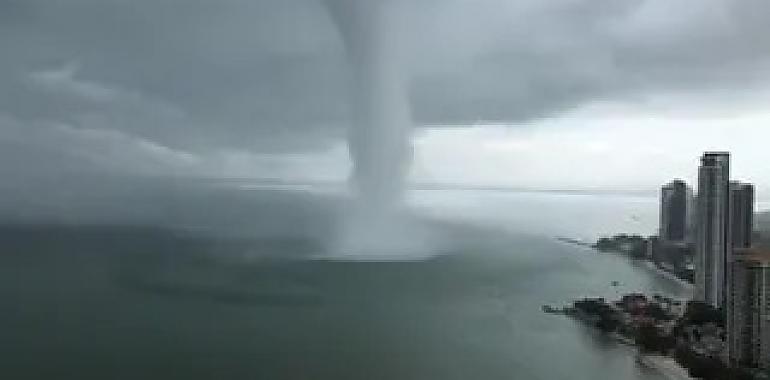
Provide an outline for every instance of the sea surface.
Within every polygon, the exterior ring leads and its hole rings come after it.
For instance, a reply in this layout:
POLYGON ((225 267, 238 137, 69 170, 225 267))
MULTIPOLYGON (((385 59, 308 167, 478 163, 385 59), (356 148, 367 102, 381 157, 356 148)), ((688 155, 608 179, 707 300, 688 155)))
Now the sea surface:
POLYGON ((425 237, 432 254, 412 260, 335 259, 328 251, 348 201, 312 191, 250 189, 217 196, 208 191, 163 205, 164 212, 179 214, 179 218, 166 218, 163 225, 53 224, 6 224, 0 228, 0 300, 0 379, 572 379, 663 379, 661 375, 636 363, 634 349, 622 345, 564 316, 543 314, 542 304, 560 305, 582 296, 618 297, 622 292, 639 291, 688 297, 688 290, 634 260, 556 241, 556 235, 587 240, 615 232, 654 233, 657 217, 656 199, 643 197, 461 190, 426 190, 409 192, 407 199, 410 221, 425 237))

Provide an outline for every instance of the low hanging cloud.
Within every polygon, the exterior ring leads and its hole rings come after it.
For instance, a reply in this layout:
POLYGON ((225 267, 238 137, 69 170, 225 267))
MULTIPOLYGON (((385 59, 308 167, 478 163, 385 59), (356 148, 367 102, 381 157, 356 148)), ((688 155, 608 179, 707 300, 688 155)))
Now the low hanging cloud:
MULTIPOLYGON (((349 120, 348 64, 344 45, 320 0, 203 1, 175 2, 75 0, 64 2, 37 0, 11 0, 0 3, 0 45, 4 46, 0 72, 0 130, 12 124, 34 131, 38 140, 56 140, 67 158, 94 155, 92 145, 106 144, 123 167, 141 171, 188 171, 193 175, 219 170, 242 173, 242 152, 256 168, 275 166, 272 155, 290 152, 323 152, 338 143, 349 120), (239 163, 234 166, 206 164, 218 160, 239 163)), ((676 99, 661 106, 691 114, 735 112, 734 107, 757 103, 752 94, 766 93, 770 83, 770 25, 763 16, 770 13, 770 3, 762 0, 644 0, 626 1, 563 0, 551 1, 463 0, 419 1, 393 0, 399 3, 402 16, 391 32, 407 47, 409 95, 415 120, 420 124, 463 125, 481 120, 505 122, 514 125, 537 125, 539 120, 556 116, 590 103, 608 101, 645 105, 676 99), (737 95, 746 100, 744 105, 728 101, 737 95)))

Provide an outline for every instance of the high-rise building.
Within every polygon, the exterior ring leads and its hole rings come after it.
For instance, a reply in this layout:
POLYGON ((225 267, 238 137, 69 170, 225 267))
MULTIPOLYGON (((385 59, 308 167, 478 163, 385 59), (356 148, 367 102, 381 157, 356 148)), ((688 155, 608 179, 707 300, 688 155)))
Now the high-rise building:
POLYGON ((732 247, 739 248, 746 248, 751 247, 753 230, 754 198, 754 188, 752 184, 737 182, 730 182, 730 223, 732 247))
POLYGON ((730 172, 730 155, 726 152, 705 152, 701 159, 698 178, 698 201, 697 210, 698 220, 696 224, 696 251, 695 296, 696 300, 705 302, 716 308, 723 307, 725 295, 726 281, 725 271, 730 251, 732 247, 729 222, 730 208, 729 184, 730 172))
POLYGON ((683 180, 675 180, 663 186, 661 190, 660 209, 660 228, 659 235, 661 239, 666 242, 681 242, 688 240, 690 205, 692 194, 691 190, 683 180))
POLYGON ((770 368, 770 251, 755 249, 740 248, 736 250, 734 258, 729 264, 730 284, 726 307, 728 357, 733 364, 763 368, 770 368))

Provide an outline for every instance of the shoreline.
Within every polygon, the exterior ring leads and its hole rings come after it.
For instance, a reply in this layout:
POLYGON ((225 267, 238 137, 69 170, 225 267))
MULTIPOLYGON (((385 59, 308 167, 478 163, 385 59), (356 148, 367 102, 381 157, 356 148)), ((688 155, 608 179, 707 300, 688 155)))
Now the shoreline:
POLYGON ((675 282, 690 292, 694 291, 694 284, 693 284, 678 277, 674 274, 664 269, 657 266, 654 262, 644 259, 643 260, 645 266, 654 271, 658 274, 665 278, 675 282))
MULTIPOLYGON (((646 367, 654 370, 670 380, 698 380, 690 376, 688 370, 679 364, 674 358, 658 354, 646 354, 638 353, 637 361, 646 367)), ((644 266, 658 275, 676 283, 692 295, 694 289, 694 285, 659 267, 653 262, 643 258, 644 266)))
POLYGON ((697 380, 689 375, 688 371, 676 362, 673 358, 657 354, 638 354, 637 361, 642 365, 658 372, 671 380, 697 380))
MULTIPOLYGON (((679 364, 674 358, 658 354, 645 354, 641 353, 633 340, 616 333, 612 333, 608 335, 615 340, 617 344, 624 345, 630 348, 634 346, 636 353, 636 359, 639 364, 655 371, 670 380, 698 380, 689 374, 688 370, 679 364)), ((652 261, 645 259, 633 259, 627 256, 632 262, 639 261, 643 261, 642 266, 659 276, 675 283, 691 295, 694 290, 694 284, 680 278, 674 274, 658 266, 652 261)), ((589 248, 597 252, 601 252, 591 245, 576 239, 558 237, 554 239, 563 243, 583 248, 589 248)))
MULTIPOLYGON (((692 292, 694 291, 694 284, 687 281, 664 269, 658 266, 653 262, 645 258, 634 258, 624 254, 622 252, 608 251, 612 253, 621 255, 632 261, 637 262, 641 261, 649 269, 655 272, 662 277, 675 282, 687 291, 692 292)), ((605 252, 598 249, 591 244, 578 239, 559 236, 554 236, 553 239, 559 242, 570 245, 583 248, 588 248, 599 253, 605 252)))

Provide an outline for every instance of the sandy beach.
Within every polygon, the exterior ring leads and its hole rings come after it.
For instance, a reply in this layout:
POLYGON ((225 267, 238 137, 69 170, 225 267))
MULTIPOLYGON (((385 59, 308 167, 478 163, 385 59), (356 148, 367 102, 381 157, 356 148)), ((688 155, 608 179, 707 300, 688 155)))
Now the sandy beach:
POLYGON ((686 369, 680 366, 673 358, 660 355, 640 355, 638 360, 643 365, 656 370, 667 377, 672 380, 695 380, 695 378, 691 377, 686 369))
POLYGON ((694 285, 659 267, 652 262, 645 259, 644 263, 646 266, 660 274, 663 277, 671 280, 676 282, 680 285, 685 289, 690 292, 694 291, 694 285))

